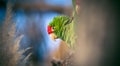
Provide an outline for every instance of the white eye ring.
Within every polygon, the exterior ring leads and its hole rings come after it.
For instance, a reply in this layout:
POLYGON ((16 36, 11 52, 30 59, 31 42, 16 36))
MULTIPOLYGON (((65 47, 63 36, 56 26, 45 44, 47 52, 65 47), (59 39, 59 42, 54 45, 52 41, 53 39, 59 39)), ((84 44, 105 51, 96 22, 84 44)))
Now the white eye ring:
POLYGON ((52 28, 55 29, 55 27, 52 28))
POLYGON ((54 29, 52 27, 52 31, 54 31, 54 29))

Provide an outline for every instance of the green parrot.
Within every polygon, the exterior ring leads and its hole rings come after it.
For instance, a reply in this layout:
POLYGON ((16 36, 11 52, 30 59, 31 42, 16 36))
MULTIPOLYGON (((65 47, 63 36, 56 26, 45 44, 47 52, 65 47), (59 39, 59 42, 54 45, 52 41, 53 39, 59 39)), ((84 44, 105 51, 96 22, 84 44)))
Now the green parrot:
POLYGON ((72 17, 67 16, 63 15, 54 17, 52 21, 48 24, 48 30, 47 28, 48 33, 53 40, 57 39, 58 38, 62 39, 64 41, 68 44, 69 47, 73 47, 73 46, 75 42, 75 40, 76 36, 75 38, 74 27, 74 19, 77 14, 78 8, 79 3, 80 5, 79 0, 72 0, 73 10, 73 12, 72 17))
POLYGON ((57 16, 53 18, 53 19, 48 25, 48 30, 47 28, 48 33, 53 40, 54 38, 54 40, 58 38, 62 39, 64 41, 69 44, 73 44, 74 40, 74 26, 73 17, 71 18, 67 16, 61 15, 62 16, 57 16))

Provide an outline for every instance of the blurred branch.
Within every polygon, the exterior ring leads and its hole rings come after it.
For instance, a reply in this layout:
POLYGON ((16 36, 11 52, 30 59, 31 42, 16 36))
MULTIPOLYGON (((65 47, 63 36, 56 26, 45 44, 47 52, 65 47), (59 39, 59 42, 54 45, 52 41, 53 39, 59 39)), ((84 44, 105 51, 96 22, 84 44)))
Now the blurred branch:
POLYGON ((1 41, 0 46, 1 44, 0 49, 1 49, 0 52, 0 54, 1 52, 0 57, 2 61, 0 61, 0 66, 15 66, 17 62, 16 63, 17 57, 16 59, 17 56, 16 51, 17 53, 17 49, 15 48, 18 48, 13 46, 17 46, 12 44, 14 43, 13 40, 15 29, 15 25, 11 23, 13 22, 11 22, 12 16, 12 8, 13 4, 9 1, 7 2, 6 13, 5 20, 2 26, 2 32, 1 41))
POLYGON ((67 14, 68 15, 72 13, 72 7, 65 7, 57 6, 49 5, 45 3, 39 3, 35 4, 31 3, 33 4, 29 3, 16 3, 13 8, 15 10, 20 9, 24 9, 26 11, 33 10, 42 11, 40 10, 45 11, 55 11, 60 13, 67 14))
POLYGON ((5 20, 3 26, 3 30, 2 34, 3 42, 4 43, 6 44, 7 42, 6 41, 8 38, 8 32, 9 26, 11 19, 12 6, 11 2, 8 2, 7 4, 6 15, 5 20))

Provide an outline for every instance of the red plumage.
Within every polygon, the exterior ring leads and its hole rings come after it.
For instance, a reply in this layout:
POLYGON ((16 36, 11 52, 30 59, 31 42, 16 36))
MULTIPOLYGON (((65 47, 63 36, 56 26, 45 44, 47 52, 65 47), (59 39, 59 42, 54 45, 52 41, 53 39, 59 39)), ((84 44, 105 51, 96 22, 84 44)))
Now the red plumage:
POLYGON ((52 27, 48 25, 48 29, 47 27, 48 34, 54 33, 53 32, 52 27))

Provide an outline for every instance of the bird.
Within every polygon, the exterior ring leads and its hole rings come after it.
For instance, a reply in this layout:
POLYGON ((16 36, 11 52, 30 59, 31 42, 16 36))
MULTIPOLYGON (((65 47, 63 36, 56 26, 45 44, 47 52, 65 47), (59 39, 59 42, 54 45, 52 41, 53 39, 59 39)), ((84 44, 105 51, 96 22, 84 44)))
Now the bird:
POLYGON ((66 15, 62 15, 54 17, 52 21, 48 24, 47 29, 47 31, 50 37, 53 41, 56 41, 57 39, 61 39, 59 46, 53 53, 52 56, 53 54, 53 59, 52 63, 56 66, 59 66, 57 65, 62 66, 63 66, 65 61, 66 61, 66 57, 69 57, 71 54, 71 44, 73 44, 74 38, 73 39, 74 35, 74 28, 73 24, 74 26, 73 17, 65 16, 66 15))
POLYGON ((65 16, 66 15, 62 15, 54 17, 52 21, 48 24, 47 29, 47 31, 51 39, 54 40, 59 38, 69 44, 71 43, 70 39, 69 38, 74 34, 73 29, 73 17, 65 16), (72 32, 73 32, 73 33, 72 34, 72 32))

